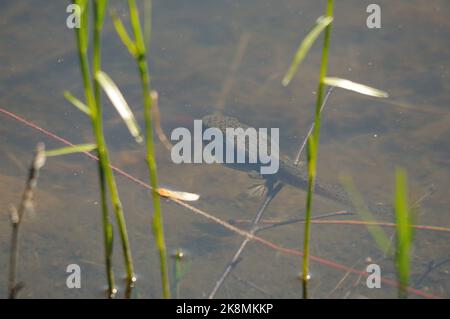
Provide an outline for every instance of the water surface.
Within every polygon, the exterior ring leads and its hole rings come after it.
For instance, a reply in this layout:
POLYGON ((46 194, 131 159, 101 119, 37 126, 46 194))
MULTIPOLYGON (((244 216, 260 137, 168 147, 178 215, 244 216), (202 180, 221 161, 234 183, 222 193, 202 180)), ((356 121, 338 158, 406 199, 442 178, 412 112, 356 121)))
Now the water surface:
MULTIPOLYGON (((339 90, 335 91, 324 114, 319 159, 319 176, 336 184, 340 173, 349 174, 368 201, 390 203, 392 199, 395 167, 402 166, 408 170, 412 200, 418 200, 433 184, 436 192, 422 202, 418 223, 450 227, 448 190, 450 186, 449 102, 450 8, 448 1, 378 1, 382 8, 382 29, 370 30, 365 26, 367 1, 342 0, 336 3, 336 14, 332 35, 329 74, 363 83, 388 91, 391 98, 383 102, 339 90)), ((281 79, 298 44, 324 9, 324 1, 154 1, 154 22, 150 61, 153 88, 159 91, 163 129, 169 133, 174 127, 192 127, 193 120, 219 110, 255 127, 280 127, 282 153, 293 157, 312 120, 321 46, 314 46, 289 88, 282 87, 281 79), (239 65, 233 68, 233 58, 240 44, 248 41, 239 65), (221 93, 226 82, 231 84, 227 95, 221 93)), ((81 154, 49 160, 42 173, 36 197, 36 212, 23 223, 20 257, 19 278, 27 284, 20 296, 26 298, 101 298, 105 283, 96 164, 81 154), (82 289, 66 289, 66 266, 73 262, 82 267, 82 289)), ((0 16, 0 107, 17 114, 75 143, 93 141, 88 119, 63 99, 62 92, 68 89, 78 96, 83 96, 73 32, 65 27, 67 3, 62 1, 3 1, 0 16)), ((163 202, 168 249, 184 248, 188 253, 189 270, 180 286, 180 297, 197 298, 207 296, 240 243, 240 237, 171 203, 163 202)), ((222 219, 251 219, 262 199, 248 195, 248 187, 257 182, 243 173, 218 165, 174 165, 162 144, 156 144, 160 183, 171 187, 202 194, 197 206, 222 219)), ((246 249, 238 266, 216 296, 224 298, 298 298, 301 294, 301 284, 295 280, 300 268, 299 257, 282 254, 252 242, 246 249)), ((125 210, 138 278, 137 298, 161 297, 157 255, 151 230, 152 205, 148 191, 119 175, 118 184, 125 210)), ((318 225, 312 228, 312 254, 363 270, 368 258, 381 265, 383 277, 396 278, 393 258, 383 256, 364 226, 318 225)), ((33 148, 38 141, 44 141, 48 148, 61 147, 60 143, 2 114, 0 118, 0 139, 2 154, 0 165, 0 206, 5 212, 9 203, 18 203, 33 148)), ((117 82, 142 124, 141 93, 135 64, 118 39, 108 17, 104 37, 104 69, 117 82)), ((351 275, 338 286, 344 272, 313 262, 311 289, 312 298, 396 297, 396 289, 385 285, 380 289, 368 289, 358 275, 351 275)), ((113 163, 134 176, 147 181, 143 147, 135 144, 111 105, 105 104, 107 142, 111 149, 113 163)), ((417 231, 412 256, 412 283, 416 282, 425 271, 428 263, 450 256, 450 236, 445 233, 417 231)), ((305 193, 287 186, 268 208, 266 218, 288 219, 303 216, 305 193)), ((417 288, 442 297, 450 297, 449 263, 431 272, 417 288)), ((290 225, 259 234, 265 238, 285 247, 301 249, 303 234, 301 225, 290 225)), ((10 226, 6 213, 0 216, 0 269, 7 269, 10 226)), ((332 212, 343 208, 332 202, 316 199, 314 214, 332 212)), ((123 277, 122 260, 116 238, 115 268, 118 278, 123 277)), ((128 23, 126 6, 120 1, 111 1, 123 19, 128 23)), ((6 287, 6 271, 0 278, 0 287, 6 287)), ((393 215, 377 216, 380 220, 393 221, 393 215)), ((393 229, 386 229, 388 236, 393 235, 393 229)), ((2 288, 0 296, 7 296, 2 288)))

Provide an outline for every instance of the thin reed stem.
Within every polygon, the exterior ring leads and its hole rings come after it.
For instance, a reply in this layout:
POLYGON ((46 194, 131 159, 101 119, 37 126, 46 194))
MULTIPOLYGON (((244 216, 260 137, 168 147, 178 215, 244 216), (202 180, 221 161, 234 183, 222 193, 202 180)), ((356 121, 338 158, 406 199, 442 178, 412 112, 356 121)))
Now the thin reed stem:
MULTIPOLYGON (((108 287, 108 294, 111 298, 116 292, 112 267, 113 240, 112 225, 109 218, 107 199, 107 186, 108 186, 113 207, 117 221, 122 243, 122 247, 127 273, 127 281, 128 285, 132 285, 135 280, 132 260, 125 220, 113 172, 111 168, 108 152, 103 133, 102 116, 100 94, 100 89, 96 81, 91 80, 87 51, 88 47, 88 25, 89 11, 88 1, 79 0, 74 2, 82 7, 81 28, 76 28, 76 34, 79 58, 85 94, 90 113, 93 130, 96 142, 99 161, 99 179, 101 196, 102 218, 104 238, 105 254, 105 263, 107 275, 108 287), (93 89, 92 82, 94 82, 94 91, 93 89)), ((100 71, 101 63, 101 34, 105 9, 107 4, 107 0, 96 0, 94 3, 94 20, 93 69, 94 75, 100 71)))
POLYGON ((409 205, 408 194, 408 187, 407 174, 404 169, 397 169, 396 172, 395 208, 396 222, 396 261, 397 275, 399 283, 398 292, 399 298, 408 298, 408 292, 407 287, 409 286, 410 274, 410 268, 411 250, 413 238, 413 233, 411 225, 412 223, 412 217, 409 205))
MULTIPOLYGON (((121 202, 119 196, 117 185, 110 165, 108 165, 105 174, 107 183, 110 190, 111 198, 119 230, 127 276, 127 286, 132 286, 135 281, 134 269, 125 219, 121 202)), ((101 70, 101 35, 106 7, 108 0, 95 0, 94 5, 94 31, 93 54, 93 71, 94 75, 101 70)), ((103 125, 100 88, 98 81, 93 81, 94 85, 94 92, 97 109, 97 123, 103 140, 104 150, 104 155, 108 164, 110 164, 109 157, 103 135, 103 125)))
POLYGON ((12 229, 10 247, 9 274, 8 285, 8 299, 15 299, 19 290, 24 286, 20 283, 16 283, 17 266, 19 243, 19 232, 21 223, 26 212, 33 208, 33 192, 36 187, 39 175, 39 172, 45 162, 45 149, 44 144, 40 143, 36 146, 36 151, 29 169, 28 177, 26 183, 18 209, 11 207, 11 221, 12 229))
MULTIPOLYGON (((304 239, 302 271, 303 298, 308 299, 309 264, 311 223, 312 209, 312 203, 316 173, 316 169, 319 143, 321 118, 321 111, 323 103, 325 86, 323 82, 326 76, 327 72, 329 46, 331 33, 331 24, 326 27, 325 31, 322 55, 320 72, 316 103, 314 127, 313 133, 308 142, 308 188, 306 204, 306 211, 304 233, 304 239)), ((333 0, 327 0, 326 15, 328 17, 333 17, 333 0)))
POLYGON ((81 27, 75 29, 78 49, 78 54, 83 83, 85 96, 90 112, 93 131, 96 141, 97 147, 99 178, 100 191, 102 214, 102 220, 104 240, 105 258, 105 264, 107 276, 108 288, 108 296, 111 297, 116 293, 114 274, 112 268, 112 244, 113 240, 112 233, 112 226, 109 217, 107 199, 106 179, 105 175, 107 163, 105 155, 104 145, 101 132, 101 127, 98 122, 98 111, 93 93, 92 92, 89 68, 89 64, 87 55, 88 19, 89 16, 88 11, 89 10, 87 1, 73 1, 82 7, 81 23, 81 27))
MULTIPOLYGON (((110 220, 107 201, 106 170, 105 166, 108 161, 105 158, 105 152, 103 147, 104 143, 98 143, 98 140, 101 139, 103 129, 102 116, 100 87, 98 83, 94 80, 94 93, 95 107, 90 105, 91 112, 95 108, 95 117, 92 115, 92 124, 98 147, 98 165, 100 192, 101 200, 102 218, 105 254, 105 265, 107 274, 108 288, 108 296, 113 296, 116 292, 114 276, 112 265, 113 241, 112 225, 110 220)), ((95 23, 94 28, 94 32, 93 67, 94 73, 101 68, 101 44, 100 46, 102 24, 99 18, 99 2, 96 0, 94 6, 95 23)), ((86 52, 80 59, 85 86, 86 98, 88 95, 90 78, 86 52)))
MULTIPOLYGON (((137 52, 135 57, 140 76, 143 95, 144 105, 145 131, 146 147, 146 158, 149 171, 150 184, 152 188, 153 210, 154 208, 153 221, 153 229, 160 258, 160 265, 163 294, 164 298, 170 298, 170 288, 167 261, 167 254, 164 233, 164 228, 159 195, 157 191, 158 186, 157 167, 155 158, 151 108, 152 108, 152 103, 150 87, 150 77, 148 69, 146 47, 150 45, 144 41, 137 7, 134 0, 129 0, 128 3, 129 4, 130 16, 137 52)), ((148 11, 148 19, 151 19, 151 15, 148 11)))

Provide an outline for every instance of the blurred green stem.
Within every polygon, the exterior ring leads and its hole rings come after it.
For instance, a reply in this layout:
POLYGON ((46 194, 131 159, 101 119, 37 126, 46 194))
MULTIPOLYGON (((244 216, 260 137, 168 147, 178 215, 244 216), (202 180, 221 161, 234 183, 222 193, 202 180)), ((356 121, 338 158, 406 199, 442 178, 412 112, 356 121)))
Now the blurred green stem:
POLYGON ((407 298, 407 290, 409 282, 410 270, 410 253, 413 237, 411 216, 411 212, 409 207, 407 175, 405 170, 401 169, 397 169, 396 174, 396 181, 395 204, 397 244, 396 253, 396 264, 399 281, 399 298, 407 298))

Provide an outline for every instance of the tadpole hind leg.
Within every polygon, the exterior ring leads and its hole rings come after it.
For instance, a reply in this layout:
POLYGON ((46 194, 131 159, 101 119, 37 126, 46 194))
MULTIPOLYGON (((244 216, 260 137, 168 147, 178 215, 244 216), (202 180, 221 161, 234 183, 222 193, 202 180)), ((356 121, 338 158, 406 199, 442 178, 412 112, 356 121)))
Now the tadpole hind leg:
MULTIPOLYGON (((259 175, 258 179, 261 181, 249 187, 249 192, 251 196, 258 197, 263 197, 273 191, 275 180, 271 178, 266 178, 262 177, 259 175)), ((256 178, 253 174, 252 178, 256 178)))

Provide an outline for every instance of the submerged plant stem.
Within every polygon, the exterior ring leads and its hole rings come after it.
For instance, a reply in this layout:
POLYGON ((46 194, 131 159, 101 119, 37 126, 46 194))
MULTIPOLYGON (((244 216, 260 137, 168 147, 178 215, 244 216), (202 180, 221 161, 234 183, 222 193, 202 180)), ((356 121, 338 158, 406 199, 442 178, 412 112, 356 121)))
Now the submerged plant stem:
POLYGON ((44 144, 40 143, 37 146, 35 155, 30 166, 27 180, 20 204, 17 211, 15 207, 11 207, 11 222, 12 228, 10 248, 9 273, 8 284, 8 299, 15 299, 19 290, 22 288, 22 284, 16 282, 17 265, 19 242, 19 233, 20 225, 27 210, 31 209, 33 205, 33 193, 36 186, 39 175, 39 171, 45 162, 44 144))

